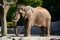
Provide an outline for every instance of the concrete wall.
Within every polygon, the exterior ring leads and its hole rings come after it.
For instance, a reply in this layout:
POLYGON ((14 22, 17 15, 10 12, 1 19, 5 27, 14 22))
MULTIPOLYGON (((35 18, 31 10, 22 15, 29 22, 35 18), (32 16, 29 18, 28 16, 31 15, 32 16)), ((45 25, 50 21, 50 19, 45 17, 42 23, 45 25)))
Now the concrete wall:
POLYGON ((60 21, 55 21, 57 22, 51 22, 51 30, 52 34, 59 35, 60 35, 60 21))

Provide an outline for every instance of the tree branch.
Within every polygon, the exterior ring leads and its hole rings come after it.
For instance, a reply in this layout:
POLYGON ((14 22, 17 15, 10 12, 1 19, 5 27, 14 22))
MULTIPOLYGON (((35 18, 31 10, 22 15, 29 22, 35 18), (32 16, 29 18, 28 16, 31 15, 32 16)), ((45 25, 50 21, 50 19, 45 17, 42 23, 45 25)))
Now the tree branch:
POLYGON ((8 5, 12 5, 17 3, 18 0, 14 1, 8 2, 5 0, 3 0, 4 4, 8 5))

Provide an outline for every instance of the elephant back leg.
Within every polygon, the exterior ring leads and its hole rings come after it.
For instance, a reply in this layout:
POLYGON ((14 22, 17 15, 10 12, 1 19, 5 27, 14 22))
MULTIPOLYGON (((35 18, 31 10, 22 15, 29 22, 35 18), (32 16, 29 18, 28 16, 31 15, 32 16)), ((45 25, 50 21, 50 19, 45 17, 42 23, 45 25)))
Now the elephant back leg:
POLYGON ((47 21, 46 19, 46 23, 47 31, 47 36, 50 36, 50 26, 51 20, 49 18, 47 21))
POLYGON ((46 36, 47 34, 46 30, 47 32, 47 27, 41 26, 40 29, 41 30, 40 35, 42 36, 46 36))
POLYGON ((41 36, 47 36, 47 32, 45 31, 47 31, 47 27, 41 26, 43 27, 40 27, 41 32, 40 33, 41 36))
POLYGON ((40 31, 40 36, 44 36, 44 26, 42 26, 40 27, 41 33, 40 31))
POLYGON ((46 36, 47 35, 47 31, 46 20, 43 20, 41 23, 41 28, 40 26, 41 34, 42 36, 46 36))

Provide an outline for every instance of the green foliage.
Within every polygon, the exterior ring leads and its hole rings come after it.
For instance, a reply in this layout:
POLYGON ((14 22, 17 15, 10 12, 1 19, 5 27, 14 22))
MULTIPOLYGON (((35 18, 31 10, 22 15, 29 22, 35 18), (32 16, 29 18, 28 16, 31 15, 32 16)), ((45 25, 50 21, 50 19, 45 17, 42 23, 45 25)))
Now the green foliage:
MULTIPOLYGON (((51 14, 53 21, 59 19, 60 19, 60 14, 59 16, 60 10, 60 1, 58 0, 18 0, 17 5, 29 5, 34 7, 38 6, 42 6, 46 8, 47 10, 48 8, 48 10, 51 14)), ((12 5, 9 10, 7 16, 7 21, 11 21, 12 16, 15 11, 17 7, 16 5, 12 5)))
POLYGON ((7 25, 13 25, 13 22, 7 22, 7 25))
MULTIPOLYGON (((21 5, 19 4, 23 5, 21 4, 26 5, 30 5, 35 7, 36 6, 42 6, 42 0, 18 0, 17 5, 11 5, 10 9, 9 10, 7 16, 7 21, 11 21, 11 19, 13 15, 13 13, 14 13, 16 9, 18 4, 21 5)), ((10 1, 12 0, 7 0, 10 1)))
POLYGON ((47 8, 51 14, 52 18, 52 21, 55 21, 60 19, 60 14, 59 16, 60 10, 60 1, 58 0, 43 0, 43 7, 47 8))
POLYGON ((17 7, 15 6, 17 5, 11 5, 11 6, 8 12, 7 17, 7 21, 11 21, 13 14, 15 11, 17 7))
POLYGON ((34 7, 37 6, 42 6, 42 2, 44 1, 41 0, 19 0, 18 3, 19 4, 27 5, 34 6, 34 7))
POLYGON ((7 22, 7 27, 11 27, 9 28, 13 27, 13 22, 7 22))

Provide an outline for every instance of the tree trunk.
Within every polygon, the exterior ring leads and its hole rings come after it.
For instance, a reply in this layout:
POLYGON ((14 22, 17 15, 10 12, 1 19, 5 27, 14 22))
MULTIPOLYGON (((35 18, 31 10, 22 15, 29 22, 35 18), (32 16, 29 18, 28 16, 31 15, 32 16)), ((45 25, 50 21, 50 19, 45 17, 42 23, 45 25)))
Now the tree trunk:
POLYGON ((1 31, 2 36, 6 36, 7 34, 7 24, 6 19, 7 13, 10 7, 10 5, 4 5, 4 9, 1 21, 2 26, 1 31))
POLYGON ((0 5, 3 6, 2 9, 4 10, 2 10, 0 15, 1 17, 1 26, 2 24, 1 32, 2 36, 6 36, 7 34, 7 23, 6 19, 7 13, 10 7, 10 5, 15 4, 16 4, 18 0, 17 0, 14 2, 8 2, 5 0, 0 0, 0 5), (1 5, 1 4, 2 4, 3 5, 1 5))

